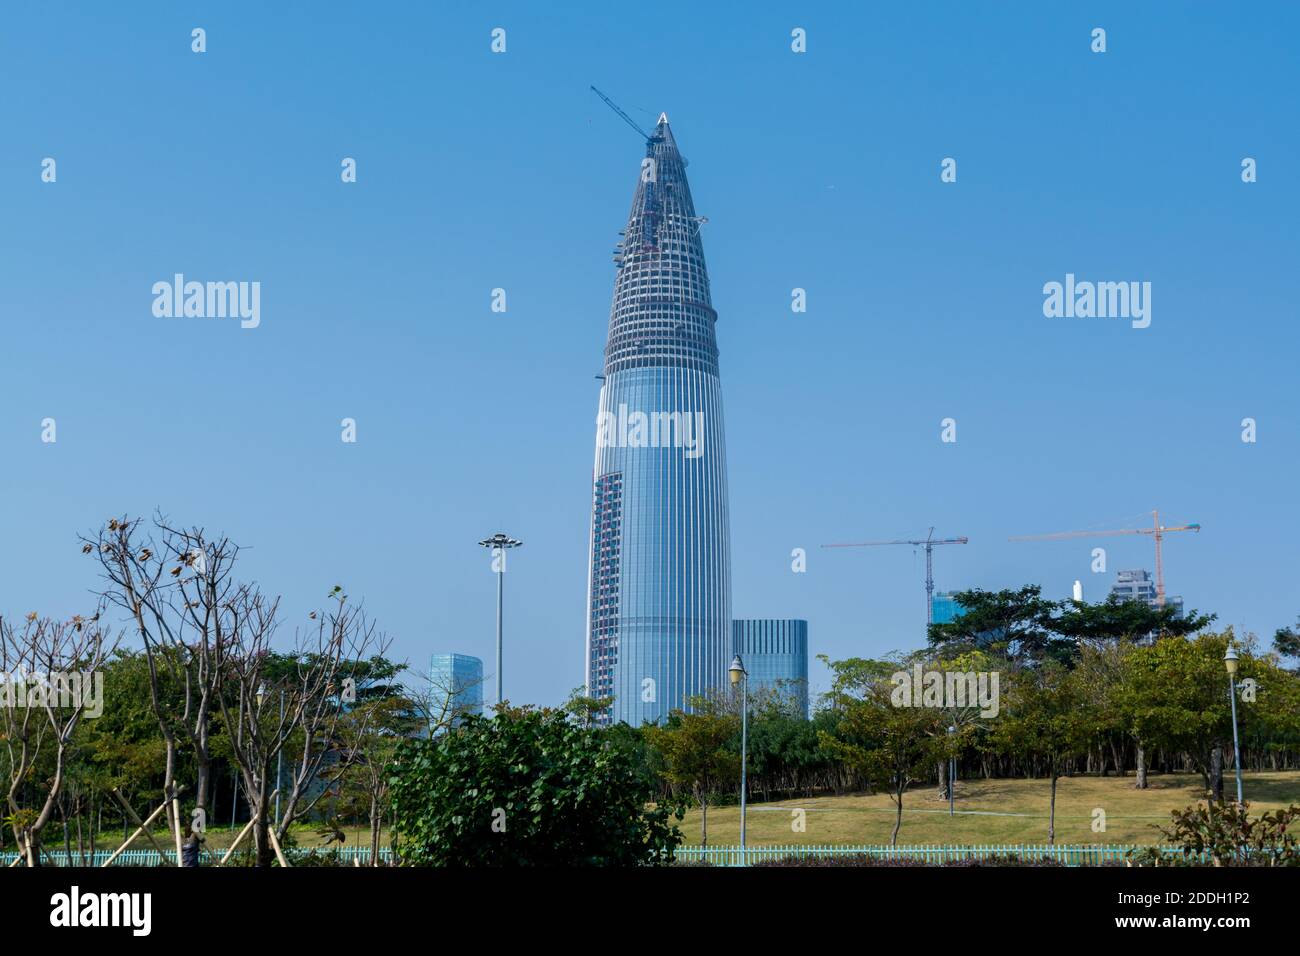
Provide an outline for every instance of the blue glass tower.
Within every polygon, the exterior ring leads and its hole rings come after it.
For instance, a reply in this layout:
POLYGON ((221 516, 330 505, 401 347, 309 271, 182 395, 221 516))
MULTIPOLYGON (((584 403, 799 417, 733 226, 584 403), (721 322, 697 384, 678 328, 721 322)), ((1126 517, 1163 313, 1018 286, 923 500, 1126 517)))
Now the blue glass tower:
POLYGON ((431 655, 429 673, 433 707, 437 713, 446 705, 453 724, 457 723, 461 715, 472 714, 480 717, 483 712, 483 665, 480 658, 462 654, 447 653, 431 655))
POLYGON ((784 705, 801 716, 808 716, 808 629, 806 620, 790 619, 738 619, 733 622, 733 653, 740 655, 748 675, 751 696, 766 693, 780 697, 784 705))
POLYGON ((937 624, 950 623, 963 613, 963 609, 956 601, 953 592, 935 592, 931 599, 931 605, 932 623, 937 624))
POLYGON ((646 144, 627 224, 614 254, 616 273, 597 422, 586 655, 588 694, 615 700, 604 721, 660 722, 690 699, 726 687, 731 639, 728 497, 723 417, 713 308, 697 218, 681 156, 664 114, 646 144))

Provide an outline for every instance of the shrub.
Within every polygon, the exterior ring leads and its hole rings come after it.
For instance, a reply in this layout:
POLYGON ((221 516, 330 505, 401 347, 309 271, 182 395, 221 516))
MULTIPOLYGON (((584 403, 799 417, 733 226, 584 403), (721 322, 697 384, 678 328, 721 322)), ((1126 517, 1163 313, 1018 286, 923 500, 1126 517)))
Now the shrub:
POLYGON ((682 818, 682 807, 650 807, 656 783, 625 737, 607 730, 578 726, 561 710, 505 707, 491 719, 468 716, 461 726, 433 739, 407 740, 400 745, 390 770, 395 847, 404 865, 487 866, 560 866, 669 864, 683 835, 669 818, 682 818))
POLYGON ((1300 805, 1265 813, 1253 819, 1249 816, 1248 803, 1209 802, 1173 812, 1170 828, 1157 827, 1166 842, 1178 846, 1182 852, 1176 856, 1161 853, 1156 847, 1129 854, 1130 864, 1138 866, 1200 866, 1202 855, 1209 854, 1213 866, 1300 866, 1300 850, 1290 824, 1300 817, 1300 805))

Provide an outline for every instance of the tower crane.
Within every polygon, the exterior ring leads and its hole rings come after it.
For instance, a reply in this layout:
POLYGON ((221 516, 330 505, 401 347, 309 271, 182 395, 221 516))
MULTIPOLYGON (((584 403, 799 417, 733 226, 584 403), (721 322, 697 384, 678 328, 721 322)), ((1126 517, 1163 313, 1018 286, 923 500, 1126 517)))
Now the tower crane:
POLYGON ((932 568, 932 550, 934 546, 949 544, 967 544, 969 539, 964 536, 945 539, 933 539, 934 528, 930 527, 926 540, 896 540, 853 543, 822 544, 822 548, 842 548, 893 545, 901 545, 924 546, 926 557, 926 574, 925 583, 927 610, 927 625, 933 624, 933 608, 932 599, 934 590, 932 568))
POLYGON ((1164 607, 1165 601, 1162 549, 1163 536, 1168 533, 1188 531, 1198 532, 1202 529, 1199 523, 1174 526, 1165 526, 1160 524, 1158 510, 1152 510, 1153 526, 1149 528, 1142 528, 1090 531, 1074 531, 1011 537, 1010 541, 1056 540, 1069 538, 1141 534, 1152 535, 1154 539, 1156 568, 1157 606, 1164 607))
POLYGON ((593 85, 589 87, 599 97, 621 118, 630 126, 640 134, 647 143, 651 142, 653 139, 652 135, 647 133, 606 95, 593 85))

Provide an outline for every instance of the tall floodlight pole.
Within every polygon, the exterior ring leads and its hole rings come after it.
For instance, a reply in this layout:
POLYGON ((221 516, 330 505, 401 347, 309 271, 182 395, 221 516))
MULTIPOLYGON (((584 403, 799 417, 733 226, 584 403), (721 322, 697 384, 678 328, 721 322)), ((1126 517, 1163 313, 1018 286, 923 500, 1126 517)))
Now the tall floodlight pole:
POLYGON ((1234 647, 1230 643, 1224 657, 1225 664, 1229 679, 1229 684, 1233 730, 1234 752, 1236 771, 1237 802, 1239 806, 1243 804, 1243 792, 1241 758, 1239 747, 1236 706, 1235 677, 1238 667, 1238 655, 1234 647))
POLYGON ((508 550, 521 546, 524 542, 509 537, 501 532, 479 542, 480 546, 487 548, 495 555, 500 554, 500 562, 496 570, 498 577, 496 625, 496 701, 499 708, 503 698, 502 645, 503 594, 503 579, 506 567, 504 554, 508 550))
POLYGON ((736 654, 729 668, 729 677, 732 685, 740 684, 742 691, 742 750, 740 802, 740 838, 742 865, 746 862, 746 821, 747 799, 746 774, 747 752, 747 672, 744 667, 741 657, 736 654))

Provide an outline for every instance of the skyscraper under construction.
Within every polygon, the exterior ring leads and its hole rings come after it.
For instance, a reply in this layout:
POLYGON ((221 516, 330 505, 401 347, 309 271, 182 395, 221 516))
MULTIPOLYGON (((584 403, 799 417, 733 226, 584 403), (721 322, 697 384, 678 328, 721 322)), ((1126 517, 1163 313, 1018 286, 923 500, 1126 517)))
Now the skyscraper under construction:
POLYGON ((614 253, 616 272, 597 421, 590 553, 586 655, 588 694, 615 699, 604 721, 660 722, 691 697, 724 688, 731 644, 731 600, 727 470, 715 322, 700 234, 702 219, 696 215, 682 157, 663 113, 648 138, 627 223, 614 253))

